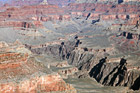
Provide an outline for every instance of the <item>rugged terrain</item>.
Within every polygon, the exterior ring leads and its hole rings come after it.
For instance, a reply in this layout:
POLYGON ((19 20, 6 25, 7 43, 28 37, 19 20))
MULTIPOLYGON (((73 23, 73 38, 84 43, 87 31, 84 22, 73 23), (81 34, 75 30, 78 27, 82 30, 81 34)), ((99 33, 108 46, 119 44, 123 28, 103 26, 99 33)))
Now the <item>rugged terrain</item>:
POLYGON ((33 0, 32 2, 28 0, 12 0, 12 4, 10 0, 7 4, 2 4, 0 8, 0 63, 1 61, 0 67, 1 71, 0 78, 0 91, 3 93, 21 93, 25 92, 32 93, 56 92, 65 93, 98 93, 96 92, 103 93, 105 92, 110 93, 118 92, 120 93, 135 92, 139 92, 140 84, 139 82, 140 78, 140 60, 139 56, 140 52, 140 9, 139 0, 75 0, 50 0, 46 1, 40 0, 33 0))
POLYGON ((30 51, 23 47, 25 46, 18 41, 16 41, 16 42, 12 44, 8 44, 4 42, 1 42, 0 63, 0 92, 3 93, 32 93, 53 92, 57 92, 72 93, 76 93, 76 90, 69 84, 65 83, 65 82, 58 73, 55 73, 50 70, 45 66, 36 60, 35 59, 32 55, 30 51))

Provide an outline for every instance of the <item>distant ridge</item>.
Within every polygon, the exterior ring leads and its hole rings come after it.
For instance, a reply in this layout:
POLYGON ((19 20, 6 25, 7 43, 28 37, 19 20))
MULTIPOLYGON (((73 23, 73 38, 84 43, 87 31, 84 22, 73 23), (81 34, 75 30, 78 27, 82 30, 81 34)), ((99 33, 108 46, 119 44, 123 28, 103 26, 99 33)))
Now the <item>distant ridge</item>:
POLYGON ((69 4, 69 3, 73 3, 76 1, 74 0, 9 0, 5 3, 9 3, 7 4, 14 6, 18 6, 31 5, 39 5, 39 4, 43 5, 52 4, 60 6, 65 6, 69 4))
POLYGON ((43 5, 47 5, 48 3, 48 1, 46 0, 44 0, 39 4, 43 5))

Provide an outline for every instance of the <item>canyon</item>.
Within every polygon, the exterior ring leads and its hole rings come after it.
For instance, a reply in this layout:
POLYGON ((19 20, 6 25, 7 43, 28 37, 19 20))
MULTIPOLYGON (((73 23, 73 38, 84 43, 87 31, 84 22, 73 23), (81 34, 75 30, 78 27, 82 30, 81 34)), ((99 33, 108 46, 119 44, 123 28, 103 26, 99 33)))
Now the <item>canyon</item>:
POLYGON ((1 3, 0 8, 0 93, 98 93, 131 93, 140 92, 140 62, 139 64, 140 58, 139 59, 140 51, 140 0, 31 0, 10 0, 5 3, 1 3))
POLYGON ((2 46, 1 49, 2 50, 0 54, 0 68, 1 72, 0 77, 0 92, 3 93, 34 93, 41 92, 39 93, 46 92, 59 92, 72 93, 76 93, 76 90, 69 84, 65 83, 65 82, 58 73, 54 73, 49 70, 49 69, 47 70, 45 66, 38 62, 33 58, 29 57, 30 54, 31 56, 31 52, 23 47, 25 46, 23 45, 18 44, 20 43, 15 42, 17 44, 7 44, 5 45, 10 45, 10 47, 8 46, 2 46), (23 51, 19 51, 19 47, 21 50, 23 51), (12 47, 16 47, 15 49, 12 47))

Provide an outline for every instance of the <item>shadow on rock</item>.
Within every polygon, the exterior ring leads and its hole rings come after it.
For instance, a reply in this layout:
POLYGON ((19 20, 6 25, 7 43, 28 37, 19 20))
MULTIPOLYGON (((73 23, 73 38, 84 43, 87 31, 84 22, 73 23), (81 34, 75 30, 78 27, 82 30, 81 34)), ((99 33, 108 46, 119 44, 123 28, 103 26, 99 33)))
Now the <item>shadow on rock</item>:
POLYGON ((140 75, 135 81, 133 85, 132 84, 131 89, 135 90, 139 90, 140 88, 140 75))
POLYGON ((103 65, 106 61, 107 57, 106 57, 102 59, 101 59, 98 64, 93 67, 89 73, 90 77, 93 77, 94 78, 99 82, 102 76, 101 76, 97 78, 97 76, 100 72, 103 65))

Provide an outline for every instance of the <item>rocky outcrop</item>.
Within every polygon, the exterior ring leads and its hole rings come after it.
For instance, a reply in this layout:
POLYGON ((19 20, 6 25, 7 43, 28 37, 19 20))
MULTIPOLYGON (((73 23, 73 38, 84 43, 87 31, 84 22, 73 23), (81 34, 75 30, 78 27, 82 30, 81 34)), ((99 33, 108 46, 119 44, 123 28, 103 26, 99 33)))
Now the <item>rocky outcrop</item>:
POLYGON ((94 55, 94 56, 87 52, 87 56, 86 57, 85 53, 82 53, 73 51, 71 54, 72 56, 68 57, 71 59, 68 59, 69 64, 71 64, 77 67, 78 67, 81 72, 79 72, 76 74, 74 75, 78 75, 79 78, 83 78, 88 77, 87 73, 89 72, 89 76, 93 78, 95 78, 96 81, 104 85, 111 86, 124 86, 128 87, 132 89, 138 90, 139 88, 139 83, 135 83, 139 80, 140 73, 138 68, 134 69, 134 68, 129 67, 129 65, 127 65, 127 60, 118 58, 108 58, 106 57, 101 59, 94 55), (99 61, 99 62, 96 61, 100 60, 99 61))
MULTIPOLYGON (((32 53, 39 54, 46 54, 51 55, 62 60, 67 60, 68 62, 68 64, 72 65, 78 68, 79 71, 82 71, 74 74, 80 78, 85 77, 91 76, 89 77, 95 78, 96 81, 104 85, 111 86, 124 86, 137 90, 139 89, 139 85, 138 87, 135 87, 135 86, 140 84, 136 82, 139 81, 139 75, 140 77, 139 69, 131 68, 131 66, 129 65, 127 65, 127 60, 122 58, 109 58, 107 57, 103 58, 107 52, 108 54, 110 50, 111 51, 114 51, 111 49, 104 49, 94 50, 86 48, 81 48, 77 46, 81 43, 80 42, 76 37, 74 42, 71 41, 63 42, 60 44, 56 44, 49 46, 43 46, 39 48, 31 48, 33 47, 29 45, 25 45, 26 47, 32 51, 32 53)), ((59 73, 63 75, 72 73, 77 69, 68 69, 64 70, 59 70, 59 73)), ((109 53, 108 56, 110 55, 109 53)))
POLYGON ((139 77, 140 73, 138 69, 135 69, 135 70, 131 68, 128 67, 125 59, 121 59, 120 63, 117 62, 109 63, 106 62, 106 59, 102 59, 97 65, 93 67, 89 73, 90 76, 94 78, 99 82, 105 85, 114 86, 126 86, 132 88, 130 89, 138 90, 139 88, 139 83, 135 83, 139 80, 139 77))
POLYGON ((1 51, 2 51, 0 55, 0 93, 26 93, 51 92, 58 93, 56 92, 72 93, 76 93, 76 91, 73 87, 72 85, 66 83, 61 77, 58 73, 54 73, 46 67, 41 63, 37 62, 33 57, 31 59, 30 55, 31 56, 29 52, 28 54, 28 51, 24 49, 22 43, 21 43, 17 40, 15 43, 7 44, 9 46, 3 46, 3 44, 2 42, 1 51))
POLYGON ((62 42, 61 45, 56 44, 51 46, 43 46, 40 48, 36 48, 32 49, 32 46, 28 45, 25 45, 26 48, 30 49, 32 53, 39 54, 46 54, 51 55, 55 57, 59 57, 57 58, 64 60, 69 58, 71 51, 73 51, 75 48, 76 47, 80 44, 80 40, 76 40, 74 41, 62 42))
POLYGON ((63 70, 58 70, 58 73, 64 78, 68 78, 68 76, 75 74, 77 72, 78 74, 78 69, 75 67, 71 67, 73 68, 61 69, 63 70))
POLYGON ((8 47, 8 44, 5 42, 1 41, 0 44, 0 48, 8 47))
POLYGON ((90 65, 93 60, 94 56, 94 55, 87 52, 73 51, 72 51, 69 57, 68 62, 70 65, 74 65, 74 66, 78 67, 79 70, 88 71, 90 69, 90 65))
POLYGON ((18 21, 1 21, 0 24, 1 27, 18 27, 31 28, 32 27, 32 23, 24 22, 20 21, 22 22, 18 21))
POLYGON ((116 5, 110 4, 106 4, 96 3, 98 4, 92 3, 82 3, 80 4, 70 4, 67 9, 71 11, 72 11, 71 14, 77 16, 77 17, 81 17, 81 16, 85 17, 89 16, 90 19, 101 18, 99 19, 106 20, 114 20, 119 19, 124 20, 129 19, 140 18, 138 17, 139 15, 138 11, 139 7, 138 5, 131 5, 127 4, 129 5, 124 4, 116 5), (83 6, 85 7, 82 7, 83 6), (87 12, 84 12, 85 11, 87 12), (90 13, 87 13, 88 12, 90 13))
POLYGON ((26 92, 30 93, 45 92, 65 92, 72 93, 76 93, 76 90, 70 85, 65 83, 59 75, 46 75, 48 76, 43 76, 37 77, 37 76, 28 80, 21 81, 20 83, 15 83, 11 82, 0 84, 0 92, 3 93, 18 93, 16 92, 21 93, 26 92))
MULTIPOLYGON (((77 76, 80 78, 89 76, 96 79, 100 83, 110 86, 127 86, 135 90, 139 89, 139 83, 137 83, 139 80, 139 73, 138 69, 130 69, 123 58, 120 62, 120 59, 107 59, 102 57, 113 55, 114 50, 112 48, 98 49, 96 50, 84 47, 78 47, 81 41, 76 38, 72 41, 60 42, 52 42, 44 44, 38 46, 34 46, 25 44, 25 47, 29 49, 32 53, 37 54, 46 54, 62 60, 67 60, 69 64, 74 66, 78 68, 75 68, 62 70, 58 70, 60 74, 66 74, 70 75, 79 70, 83 73, 77 76)), ((56 5, 37 5, 17 7, 5 7, 0 13, 0 26, 29 28, 43 28, 43 23, 47 21, 52 21, 55 23, 56 20, 60 22, 64 20, 71 21, 73 18, 78 19, 84 19, 88 21, 92 19, 92 25, 99 22, 99 26, 101 21, 107 22, 108 20, 111 23, 110 21, 117 20, 125 21, 127 24, 131 24, 135 25, 137 30, 139 28, 139 24, 137 24, 139 17, 139 5, 120 4, 116 5, 112 4, 96 3, 84 3, 78 4, 74 3, 64 7, 59 7, 56 5), (16 21, 19 20, 21 21, 16 21)), ((111 42, 115 42, 117 49, 122 52, 131 50, 132 51, 139 49, 139 34, 128 32, 124 32, 113 36, 109 38, 111 42)), ((29 65, 28 62, 24 62, 20 59, 14 62, 20 61, 22 64, 18 65, 14 64, 6 66, 0 67, 3 69, 10 67, 10 69, 19 67, 23 68, 23 64, 26 66, 29 65)), ((42 88, 48 92, 53 91, 64 91, 68 88, 61 88, 55 85, 60 83, 53 83, 58 89, 55 90, 54 87, 50 87, 53 85, 42 85, 45 86, 49 86, 50 90, 45 87, 42 88)), ((35 84, 33 91, 37 90, 43 92, 37 87, 40 86, 39 80, 40 82, 39 76, 35 76, 37 77, 35 84)), ((81 36, 81 39, 88 38, 92 38, 95 36, 81 36)), ((123 24, 112 24, 115 25, 119 25, 121 31, 125 23, 123 24)), ((64 6, 67 2, 61 0, 61 2, 58 0, 58 4, 63 3, 64 6)), ((65 66, 68 64, 58 64, 58 67, 65 66)), ((0 47, 7 47, 7 45, 2 43, 0 47)), ((32 32, 27 35, 28 36, 32 36, 32 32)), ((62 85, 66 83, 60 81, 62 85)), ((13 86, 19 87, 19 85, 17 84, 13 86)), ((38 3, 34 0, 33 4, 38 3)), ((27 82, 31 83, 29 78, 27 82)), ((41 36, 39 32, 37 36, 41 36)), ((25 67, 25 71, 29 71, 25 67)), ((40 68, 38 65, 36 69, 40 68)), ((44 78, 45 81, 49 79, 44 78)), ((34 67, 33 69, 38 72, 34 67)), ((22 70, 20 74, 23 74, 22 70)), ((57 82, 56 80, 51 82, 57 82)), ((13 88, 19 91, 17 88, 13 88)), ((37 32, 35 29, 34 32, 37 32)), ((53 2, 53 0, 49 2, 53 2)), ((16 57, 14 56, 14 58, 18 58, 16 57)), ((99 0, 104 1, 106 0, 99 0)), ((30 72, 34 73, 33 71, 30 72)), ((26 91, 29 92, 29 90, 26 91)), ((62 39, 64 38, 59 38, 62 39)), ((6 57, 1 57, 4 58, 6 57)), ((25 58, 21 56, 23 58, 25 58)))
POLYGON ((105 85, 117 86, 122 84, 120 83, 122 83, 126 73, 127 68, 126 67, 126 60, 122 59, 120 63, 121 64, 114 63, 104 64, 106 61, 106 59, 101 59, 103 60, 100 60, 99 64, 98 64, 92 68, 92 70, 90 72, 90 76, 94 78, 99 82, 105 85))
MULTIPOLYGON (((80 4, 74 3, 70 3, 75 0, 48 0, 48 4, 41 4, 42 0, 33 0, 32 2, 28 0, 12 0, 14 4, 22 7, 13 7, 9 5, 6 5, 0 8, 0 27, 12 27, 21 28, 28 31, 27 33, 17 33, 27 37, 35 36, 43 36, 40 31, 35 29, 42 29, 45 22, 48 21, 52 21, 52 23, 56 23, 54 26, 61 25, 61 21, 70 21, 65 25, 69 24, 74 23, 78 29, 77 25, 83 25, 88 24, 89 20, 91 22, 89 26, 85 26, 91 28, 95 26, 102 26, 102 21, 104 23, 108 22, 111 26, 112 21, 116 20, 113 25, 120 25, 117 27, 120 27, 119 32, 127 24, 131 24, 137 26, 134 28, 139 29, 139 15, 140 17, 139 10, 140 6, 132 4, 124 4, 125 0, 109 0, 108 4, 103 3, 107 1, 107 0, 79 0, 79 2, 84 1, 80 4), (102 2, 102 3, 88 3, 93 1, 102 2), (80 24, 78 19, 84 19, 80 24), (124 24, 119 24, 120 21, 124 21, 124 24), (122 4, 115 4, 111 2, 120 3, 122 4), (56 4, 58 5, 51 5, 51 3, 56 4), (34 28, 35 30, 30 29, 34 28), (68 5, 69 6, 63 6, 68 5)), ((54 65, 59 68, 65 67, 68 69, 58 70, 58 73, 64 75, 72 75, 76 72, 80 73, 77 74, 78 78, 87 77, 95 78, 98 82, 104 85, 111 86, 125 86, 129 87, 134 90, 138 90, 140 87, 139 83, 140 79, 139 67, 133 68, 128 66, 125 59, 115 58, 108 58, 117 52, 112 48, 95 49, 79 46, 81 42, 77 36, 73 41, 67 41, 63 42, 59 41, 50 42, 45 44, 37 45, 33 45, 35 46, 25 44, 25 47, 30 50, 34 54, 46 54, 55 58, 63 60, 67 60, 68 64, 63 63, 54 65), (67 64, 76 66, 72 68, 67 68, 67 64)), ((0 76, 0 92, 7 92, 7 90, 14 93, 31 92, 35 93, 40 92, 69 92, 76 93, 75 89, 70 85, 65 83, 62 79, 58 74, 51 74, 50 76, 49 70, 40 63, 36 63, 34 58, 30 58, 29 52, 26 56, 24 45, 17 47, 10 45, 3 42, 0 45, 2 54, 0 56, 0 72, 2 73, 0 76), (5 79, 10 81, 2 83, 5 79), (12 51, 14 53, 8 53, 12 51)), ((123 53, 130 51, 138 51, 140 43, 139 40, 139 34, 124 31, 123 33, 111 36, 110 39, 111 42, 115 42, 115 47, 123 53)), ((86 38, 94 38, 94 36, 88 36, 88 31, 86 32, 87 36, 82 36, 79 38, 83 40, 86 38)), ((109 28, 105 31, 105 34, 109 32, 109 36, 112 35, 109 28)), ((78 34, 84 34, 81 30, 78 34)), ((65 38, 59 38, 59 40, 65 40, 65 38)), ((15 45, 20 44, 19 42, 16 42, 15 45)), ((100 35, 103 32, 98 31, 100 35)), ((70 35, 72 36, 78 33, 75 33, 70 35)), ((70 36, 69 33, 67 36, 70 36)), ((50 67, 48 64, 48 68, 50 67)), ((57 27, 56 32, 58 28, 57 27)))
POLYGON ((4 54, 0 54, 0 69, 9 68, 14 68, 21 65, 22 64, 27 62, 28 54, 14 53, 8 53, 4 54))
MULTIPOLYGON (((95 51, 94 54, 94 55, 88 51, 83 52, 75 50, 73 51, 72 51, 68 60, 68 63, 77 67, 81 72, 76 73, 75 75, 78 75, 79 79, 80 78, 88 77, 87 73, 89 73, 89 76, 93 78, 98 82, 104 85, 111 86, 125 86, 135 90, 138 90, 139 88, 139 83, 135 83, 138 81, 139 81, 139 77, 140 73, 138 68, 136 66, 136 70, 135 68, 131 68, 128 64, 127 66, 127 60, 122 58, 107 58, 107 57, 100 59, 100 57, 96 55, 95 51)), ((100 55, 99 53, 98 55, 100 55)))
MULTIPOLYGON (((132 52, 139 50, 140 46, 139 48, 140 39, 140 35, 137 33, 131 32, 133 31, 127 32, 123 31, 125 32, 120 33, 120 35, 111 36, 110 39, 115 45, 116 43, 116 46, 121 52, 126 53, 126 51, 127 49, 127 52, 131 52, 134 51, 132 52)), ((134 28, 137 29, 136 25, 134 28)))
POLYGON ((24 27, 28 28, 32 26, 33 24, 33 26, 38 28, 38 27, 42 28, 42 22, 51 21, 55 22, 56 21, 69 21, 73 18, 84 18, 87 20, 95 20, 99 19, 99 21, 102 20, 124 20, 132 19, 129 23, 131 24, 136 23, 137 20, 139 20, 139 7, 138 5, 122 4, 115 5, 111 4, 95 3, 83 3, 79 4, 73 3, 74 4, 69 4, 69 5, 64 7, 60 7, 56 5, 39 5, 27 6, 17 7, 7 6, 1 7, 0 16, 1 26, 5 26, 5 25, 9 26, 20 27, 24 27), (20 20, 20 22, 18 21, 16 20, 20 20))
POLYGON ((43 28, 43 26, 42 22, 38 21, 29 22, 21 21, 15 21, 11 20, 13 21, 7 21, 4 20, 0 21, 0 27, 15 27, 28 28, 32 28, 36 27, 39 28, 43 28))
POLYGON ((83 17, 89 15, 87 14, 91 13, 90 17, 93 18, 100 17, 100 15, 102 15, 101 18, 106 19, 125 19, 138 18, 139 16, 138 12, 139 6, 137 5, 127 5, 123 4, 119 5, 115 5, 109 4, 110 5, 98 3, 97 4, 87 3, 83 3, 81 4, 70 4, 70 5, 65 7, 61 7, 61 8, 56 5, 42 5, 26 6, 20 7, 22 8, 8 7, 9 8, 5 7, 5 10, 7 11, 0 12, 0 16, 4 18, 5 20, 8 19, 20 19, 25 20, 30 19, 40 21, 44 18, 44 19, 51 20, 70 19, 71 15, 70 17, 69 12, 73 15, 77 15, 78 16, 82 15, 83 17), (94 12, 94 13, 91 12, 95 11, 94 12), (106 13, 106 15, 103 14, 106 13), (85 11, 87 12, 84 12, 85 11))

